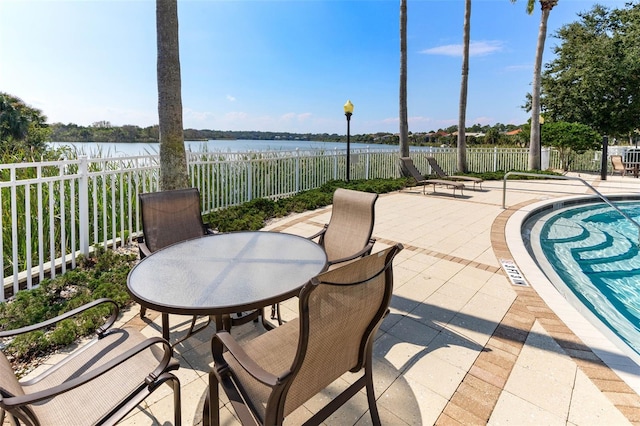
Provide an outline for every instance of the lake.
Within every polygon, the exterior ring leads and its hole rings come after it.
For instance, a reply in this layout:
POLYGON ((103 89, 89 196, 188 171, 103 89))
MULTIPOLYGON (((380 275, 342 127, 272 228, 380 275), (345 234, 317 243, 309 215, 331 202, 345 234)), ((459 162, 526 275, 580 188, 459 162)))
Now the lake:
MULTIPOLYGON (((283 151, 318 149, 328 150, 339 149, 346 149, 346 143, 336 142, 304 141, 276 140, 210 140, 208 141, 185 141, 185 149, 194 152, 237 152, 278 150, 283 151)), ((75 148, 79 154, 91 156, 109 157, 159 154, 159 143, 107 143, 85 142, 53 142, 48 145, 53 147, 68 146, 75 148)), ((397 145, 350 143, 350 149, 398 149, 397 145)))

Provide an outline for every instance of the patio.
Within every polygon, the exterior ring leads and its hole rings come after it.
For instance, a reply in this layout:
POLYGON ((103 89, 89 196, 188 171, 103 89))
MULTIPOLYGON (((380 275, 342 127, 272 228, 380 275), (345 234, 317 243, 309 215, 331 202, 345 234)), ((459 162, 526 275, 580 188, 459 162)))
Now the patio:
MULTIPOLYGON (((374 347, 376 394, 383 425, 469 424, 568 424, 575 425, 640 423, 640 374, 630 373, 626 383, 592 353, 555 314, 532 287, 513 286, 501 267, 499 259, 517 259, 518 253, 511 253, 505 238, 505 225, 509 216, 522 206, 545 199, 576 194, 589 194, 589 189, 577 181, 509 181, 506 200, 507 210, 502 209, 502 181, 486 181, 480 191, 466 191, 463 197, 452 197, 449 190, 423 196, 421 187, 379 196, 376 206, 376 223, 373 234, 377 240, 374 252, 396 242, 405 245, 394 263, 395 284, 390 316, 384 322, 374 347)), ((175 348, 182 367, 177 373, 182 385, 183 424, 201 424, 202 397, 207 384, 211 358, 209 341, 215 327, 184 341, 175 348)), ((147 400, 148 406, 135 410, 123 424, 169 424, 172 418, 172 401, 168 389, 157 392, 147 400)), ((310 236, 329 220, 330 207, 288 217, 270 224, 265 229, 310 236)), ((365 395, 361 392, 328 420, 326 424, 347 425, 370 425, 365 395)), ((631 177, 609 177, 603 182, 598 175, 580 175, 603 194, 638 192, 640 181, 631 177)), ((122 322, 140 328, 150 336, 160 334, 160 314, 149 312, 152 323, 142 321, 138 316, 139 308, 135 305, 124 314, 122 322)), ((286 424, 299 425, 332 393, 330 389, 326 395, 316 397, 288 418, 286 424)), ((245 338, 264 332, 261 325, 250 323, 231 330, 236 337, 245 338)), ((188 325, 190 317, 171 318, 173 337, 188 325)), ((297 301, 291 300, 281 306, 284 319, 294 316, 297 301)), ((222 425, 239 424, 226 406, 221 409, 222 425)), ((333 384, 336 390, 346 387, 350 379, 347 374, 342 382, 333 384)))

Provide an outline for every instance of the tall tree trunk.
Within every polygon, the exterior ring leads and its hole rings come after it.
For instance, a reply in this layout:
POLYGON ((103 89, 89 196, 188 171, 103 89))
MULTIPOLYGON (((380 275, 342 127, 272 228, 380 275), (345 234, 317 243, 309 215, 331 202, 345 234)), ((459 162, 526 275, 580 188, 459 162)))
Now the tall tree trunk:
POLYGON ((546 38, 548 17, 552 8, 557 4, 558 0, 540 0, 542 12, 540 25, 538 35, 532 87, 531 120, 531 126, 529 150, 529 161, 528 168, 531 170, 541 170, 541 160, 540 109, 541 79, 543 54, 546 38))
POLYGON ((407 101, 407 0, 401 0, 400 5, 400 67, 399 112, 399 133, 400 157, 409 157, 408 124, 407 101))
POLYGON ((180 65, 179 56, 177 0, 156 0, 157 50, 157 67, 158 105, 160 140, 160 189, 165 190, 184 188, 189 186, 188 174, 183 132, 180 65))
POLYGON ((466 120, 467 92, 468 85, 469 63, 470 30, 471 0, 465 0, 465 12, 463 30, 463 47, 462 64, 461 83, 459 107, 458 137, 457 140, 457 167, 459 172, 463 173, 467 173, 466 146, 466 132, 465 134, 466 120))

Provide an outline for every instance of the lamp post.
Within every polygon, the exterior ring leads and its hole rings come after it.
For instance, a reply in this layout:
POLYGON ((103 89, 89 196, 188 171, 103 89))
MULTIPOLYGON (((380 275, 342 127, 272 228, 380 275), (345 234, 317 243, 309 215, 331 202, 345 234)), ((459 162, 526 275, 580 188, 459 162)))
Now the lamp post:
POLYGON ((350 180, 350 120, 353 112, 354 106, 349 99, 344 105, 344 112, 346 117, 347 123, 347 146, 346 169, 346 181, 349 182, 350 180))
POLYGON ((540 114, 539 117, 539 133, 538 154, 538 164, 541 171, 542 169, 542 158, 541 154, 542 152, 542 127, 544 123, 544 118, 542 114, 540 114))

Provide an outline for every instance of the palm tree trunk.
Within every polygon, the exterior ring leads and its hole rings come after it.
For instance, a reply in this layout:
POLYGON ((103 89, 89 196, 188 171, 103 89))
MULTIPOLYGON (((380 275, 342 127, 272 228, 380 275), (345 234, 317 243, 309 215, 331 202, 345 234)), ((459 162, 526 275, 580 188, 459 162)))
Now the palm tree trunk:
POLYGON ((183 132, 181 89, 181 80, 179 54, 177 0, 156 0, 157 48, 157 67, 158 105, 160 140, 160 189, 165 190, 184 188, 188 187, 189 183, 183 132))
POLYGON ((540 105, 541 83, 542 63, 547 31, 547 24, 549 15, 552 8, 557 4, 558 0, 540 0, 542 12, 540 25, 538 35, 532 87, 531 120, 531 128, 529 150, 529 170, 541 170, 541 149, 540 126, 540 105))
POLYGON ((401 0, 400 9, 400 78, 399 101, 399 133, 400 157, 409 157, 408 128, 407 95, 407 0, 401 0))
POLYGON ((465 0, 465 12, 463 30, 463 52, 459 111, 458 133, 457 144, 457 167, 459 172, 463 173, 467 173, 466 146, 466 133, 465 135, 466 119, 467 93, 468 87, 469 61, 470 29, 471 0, 465 0))

